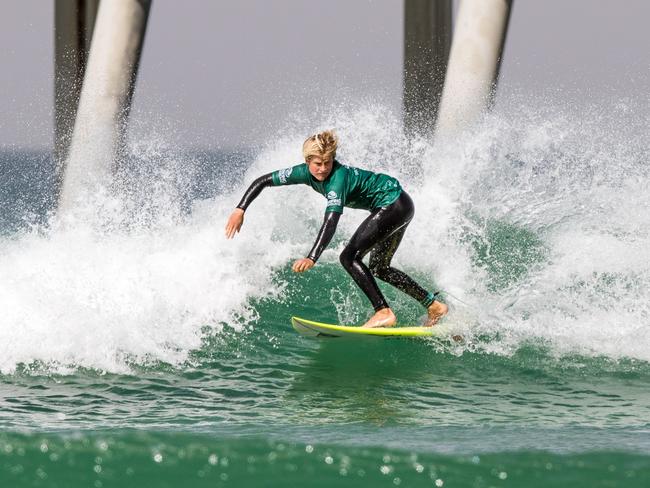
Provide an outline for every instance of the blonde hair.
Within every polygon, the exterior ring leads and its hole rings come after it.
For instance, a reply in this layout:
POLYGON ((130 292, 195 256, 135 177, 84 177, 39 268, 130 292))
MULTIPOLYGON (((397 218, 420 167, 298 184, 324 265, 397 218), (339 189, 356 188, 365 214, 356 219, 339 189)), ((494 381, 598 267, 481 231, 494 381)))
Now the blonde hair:
POLYGON ((335 158, 338 144, 338 138, 333 130, 328 130, 313 135, 306 139, 303 145, 303 155, 306 162, 310 161, 312 157, 317 156, 323 158, 321 159, 335 158))

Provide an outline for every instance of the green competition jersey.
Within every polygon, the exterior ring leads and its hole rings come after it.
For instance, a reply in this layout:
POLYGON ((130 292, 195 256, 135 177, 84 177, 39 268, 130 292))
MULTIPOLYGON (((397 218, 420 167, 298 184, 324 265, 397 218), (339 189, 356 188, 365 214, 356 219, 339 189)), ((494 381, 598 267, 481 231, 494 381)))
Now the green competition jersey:
POLYGON ((300 184, 306 184, 327 198, 326 212, 334 212, 343 213, 343 207, 369 210, 390 205, 398 198, 402 190, 398 180, 388 175, 364 170, 344 165, 335 160, 332 171, 325 181, 320 182, 310 174, 307 164, 302 163, 292 167, 272 172, 273 186, 300 184))

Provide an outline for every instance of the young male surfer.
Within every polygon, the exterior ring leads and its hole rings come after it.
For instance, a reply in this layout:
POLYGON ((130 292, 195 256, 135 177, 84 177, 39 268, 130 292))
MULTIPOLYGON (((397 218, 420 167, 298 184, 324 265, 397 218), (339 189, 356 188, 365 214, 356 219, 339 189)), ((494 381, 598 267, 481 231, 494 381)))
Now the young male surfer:
POLYGON ((303 272, 312 268, 333 237, 344 207, 369 210, 370 214, 361 224, 353 235, 340 256, 340 262, 373 305, 375 313, 362 327, 389 327, 396 324, 397 319, 380 290, 374 276, 392 285, 417 300, 427 309, 428 319, 426 325, 433 326, 448 310, 448 306, 437 300, 435 294, 427 291, 406 274, 389 265, 414 214, 414 204, 397 180, 390 176, 343 165, 335 159, 338 142, 333 130, 309 136, 303 145, 304 163, 261 176, 252 183, 229 218, 225 230, 227 238, 232 238, 241 229, 246 209, 265 187, 286 185, 305 184, 326 197, 327 201, 324 220, 315 242, 307 257, 294 261, 292 268, 294 272, 303 272), (370 255, 368 267, 361 260, 369 251, 370 255))

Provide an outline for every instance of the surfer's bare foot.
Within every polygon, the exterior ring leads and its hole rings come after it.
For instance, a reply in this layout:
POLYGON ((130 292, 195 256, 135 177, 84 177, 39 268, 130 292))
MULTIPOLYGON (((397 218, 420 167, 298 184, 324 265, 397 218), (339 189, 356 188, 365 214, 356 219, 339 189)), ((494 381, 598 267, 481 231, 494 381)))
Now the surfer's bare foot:
POLYGON ((395 315, 390 308, 385 308, 376 312, 362 327, 368 328, 379 327, 391 327, 395 325, 397 321, 397 319, 395 315))
POLYGON ((440 301, 435 301, 427 308, 428 318, 425 324, 426 327, 430 327, 436 324, 442 316, 444 316, 448 311, 448 306, 440 301))

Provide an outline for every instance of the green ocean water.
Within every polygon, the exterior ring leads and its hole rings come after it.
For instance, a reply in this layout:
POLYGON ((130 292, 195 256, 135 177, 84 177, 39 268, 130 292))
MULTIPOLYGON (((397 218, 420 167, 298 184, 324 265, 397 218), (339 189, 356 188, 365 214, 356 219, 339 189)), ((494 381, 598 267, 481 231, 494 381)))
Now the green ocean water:
MULTIPOLYGON (((300 299, 283 303, 265 300, 254 305, 260 316, 241 331, 226 327, 218 332, 206 330, 202 346, 182 365, 133 363, 129 374, 80 369, 68 374, 51 374, 42 364, 22 365, 15 373, 1 376, 0 480, 3 486, 178 486, 285 486, 290 483, 312 486, 578 486, 644 486, 649 473, 650 365, 641 361, 579 357, 555 357, 543 347, 531 344, 508 356, 462 350, 454 343, 445 341, 372 339, 364 341, 315 340, 298 336, 290 327, 290 309, 299 307, 307 315, 335 316, 335 310, 304 306, 300 299)), ((287 296, 303 296, 304 289, 327 285, 320 275, 314 273, 310 279, 290 281, 287 296)), ((338 275, 334 265, 324 266, 332 278, 338 275)))
MULTIPOLYGON (((318 229, 323 202, 308 193, 262 194, 237 240, 225 242, 221 229, 234 202, 254 176, 277 168, 299 144, 304 132, 252 155, 218 154, 190 155, 141 140, 112 194, 99 196, 65 225, 52 219, 55 168, 48 153, 0 151, 0 487, 224 486, 645 487, 650 476, 650 344, 647 297, 650 290, 647 145, 618 138, 601 119, 577 128, 561 119, 538 124, 539 111, 506 124, 498 119, 460 148, 432 159, 430 147, 392 138, 400 122, 360 112, 333 121, 343 134, 361 133, 343 148, 341 158, 396 175, 416 200, 416 216, 396 257, 398 264, 429 289, 445 288, 451 311, 446 319, 466 340, 341 340, 304 338, 291 329, 291 315, 333 322, 362 323, 370 311, 365 299, 339 265, 337 255, 355 226, 356 213, 346 213, 330 249, 311 272, 298 276, 290 271, 292 259, 305 253, 318 229), (434 173, 427 181, 421 162, 431 160, 434 173)), ((402 325, 416 325, 424 314, 418 303, 381 284, 402 325)))

